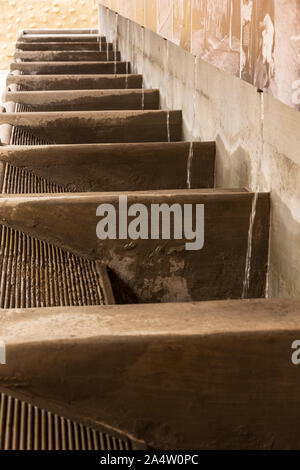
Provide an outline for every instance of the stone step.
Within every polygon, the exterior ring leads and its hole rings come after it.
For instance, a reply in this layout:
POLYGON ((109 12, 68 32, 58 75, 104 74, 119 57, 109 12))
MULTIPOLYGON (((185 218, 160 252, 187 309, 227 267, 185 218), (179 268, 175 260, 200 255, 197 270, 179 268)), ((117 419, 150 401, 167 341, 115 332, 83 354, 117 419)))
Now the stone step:
POLYGON ((26 132, 35 137, 51 143, 62 144, 102 143, 150 142, 180 141, 182 134, 182 111, 146 110, 147 111, 111 111, 43 112, 0 113, 0 127, 4 129, 0 131, 1 142, 9 145, 12 126, 26 132))
POLYGON ((104 62, 94 61, 89 62, 85 61, 81 62, 77 61, 73 62, 70 61, 66 62, 53 62, 12 62, 9 69, 13 72, 18 72, 25 75, 54 74, 126 74, 130 73, 130 63, 126 62, 102 61, 104 62))
POLYGON ((40 111, 67 111, 112 110, 159 109, 159 90, 143 90, 139 89, 123 90, 86 90, 44 91, 38 91, 30 92, 26 91, 18 92, 6 92, 3 97, 4 103, 13 103, 16 111, 21 110, 23 105, 27 112, 40 111))
POLYGON ((74 62, 76 61, 81 62, 88 62, 97 61, 101 62, 110 61, 120 61, 121 56, 119 51, 106 50, 108 51, 96 51, 16 51, 13 57, 15 61, 30 62, 74 62))
POLYGON ((300 335, 300 299, 273 299, 268 300, 233 301, 117 306, 9 310, 1 311, 1 337, 6 344, 7 364, 0 367, 0 381, 16 393, 24 393, 30 396, 32 401, 43 399, 47 408, 55 404, 68 413, 70 418, 76 420, 76 414, 82 415, 93 422, 97 420, 145 442, 152 449, 233 449, 299 449, 298 425, 300 418, 299 394, 300 382, 299 368, 291 362, 292 344, 300 335))
POLYGON ((73 51, 104 51, 113 49, 113 43, 95 42, 44 42, 39 42, 34 43, 23 41, 18 41, 16 44, 16 49, 26 51, 50 51, 52 50, 57 51, 61 50, 62 51, 66 50, 73 51))
POLYGON ((72 417, 62 409, 46 402, 37 398, 33 400, 20 393, 12 393, 8 389, 0 388, 0 450, 50 450, 72 450, 116 451, 140 449, 140 444, 137 448, 135 440, 127 438, 128 436, 117 433, 109 427, 94 422, 89 422, 81 417, 72 417))
POLYGON ((7 86, 13 91, 19 91, 67 90, 72 90, 81 89, 85 90, 94 89, 120 89, 127 88, 129 89, 142 87, 143 79, 142 75, 127 74, 119 75, 13 75, 11 74, 7 76, 7 86))
MULTIPOLYGON (((268 192, 258 194, 255 209, 255 216, 251 238, 251 248, 249 252, 249 236, 250 216, 253 210, 254 194, 243 190, 198 189, 184 190, 170 190, 121 192, 77 193, 0 196, 0 222, 40 240, 44 240, 80 256, 90 259, 101 260, 110 270, 111 280, 117 303, 139 303, 237 299, 243 297, 246 266, 249 268, 249 286, 245 295, 250 298, 260 298, 265 296, 268 247, 270 201, 268 192), (119 224, 117 223, 116 239, 101 240, 97 238, 96 227, 102 218, 96 216, 97 208, 103 204, 110 204, 115 211, 118 221, 120 196, 127 196, 127 204, 123 202, 128 208, 135 204, 143 204, 147 224, 147 212, 149 218, 148 227, 144 227, 144 234, 148 239, 133 239, 124 235, 119 236, 119 224), (177 205, 176 210, 183 216, 186 204, 193 204, 194 228, 197 224, 197 246, 186 246, 191 242, 184 237, 174 239, 174 219, 169 220, 170 236, 151 233, 151 222, 158 227, 162 226, 151 220, 151 211, 157 204, 177 205), (205 237, 203 246, 203 220, 199 217, 195 223, 196 204, 204 206, 204 231, 205 237), (246 264, 247 254, 250 255, 250 263, 246 264)), ((122 213, 126 220, 126 207, 122 213)), ((181 233, 182 228, 177 226, 177 232, 181 233)), ((182 221, 180 214, 175 220, 182 221)), ((132 221, 133 217, 128 217, 128 221, 132 221)), ((166 224, 169 217, 166 213, 166 224)))
MULTIPOLYGON (((6 146, 0 147, 0 162, 2 162, 2 193, 58 192, 73 191, 77 192, 110 191, 154 190, 163 189, 183 189, 187 187, 187 171, 190 152, 190 142, 173 142, 171 143, 113 144, 63 145, 26 147, 6 146), (34 179, 34 183, 28 184, 29 174, 34 179), (12 166, 16 169, 8 171, 6 165, 12 166)), ((212 188, 214 184, 215 142, 193 142, 193 158, 191 164, 191 188, 212 188)))

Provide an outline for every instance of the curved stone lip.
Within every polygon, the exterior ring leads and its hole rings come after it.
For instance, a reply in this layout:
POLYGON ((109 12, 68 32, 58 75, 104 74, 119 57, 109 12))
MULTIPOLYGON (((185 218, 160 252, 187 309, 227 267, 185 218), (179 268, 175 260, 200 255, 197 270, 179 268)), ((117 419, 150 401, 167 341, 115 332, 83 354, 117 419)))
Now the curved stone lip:
MULTIPOLYGON (((32 75, 19 75, 7 74, 7 83, 8 85, 15 82, 19 82, 20 83, 24 81, 42 81, 50 79, 53 80, 60 81, 68 79, 71 80, 82 80, 93 79, 97 80, 108 79, 114 79, 126 78, 126 74, 94 74, 86 74, 85 75, 79 74, 74 74, 58 75, 54 74, 32 75)), ((140 78, 143 76, 140 74, 128 74, 127 77, 137 79, 135 78, 140 78)), ((99 89, 102 90, 102 88, 99 89)))
POLYGON ((8 101, 13 101, 18 102, 18 98, 24 98, 28 99, 32 97, 34 105, 34 99, 40 97, 50 98, 53 96, 64 97, 75 96, 84 96, 89 95, 94 96, 111 95, 121 95, 135 93, 141 94, 158 93, 160 89, 147 89, 143 90, 139 88, 133 88, 129 89, 96 89, 74 90, 53 90, 19 91, 13 92, 8 90, 5 94, 5 99, 8 101))
MULTIPOLYGON (((24 62, 16 62, 12 61, 10 65, 12 71, 16 68, 18 69, 20 67, 35 68, 35 66, 41 65, 54 66, 52 67, 58 66, 77 65, 75 66, 86 65, 101 65, 105 64, 114 65, 113 61, 96 61, 90 60, 92 61, 46 61, 24 62)), ((122 64, 126 64, 126 62, 124 61, 116 61, 118 65, 122 64)))
MULTIPOLYGON (((204 300, 226 298, 240 298, 242 294, 249 225, 249 216, 254 195, 244 189, 231 190, 205 189, 184 189, 180 190, 168 189, 169 190, 101 192, 13 195, 0 195, 0 218, 3 224, 42 240, 46 241, 90 259, 99 259, 106 264, 113 273, 112 283, 116 299, 123 298, 122 303, 148 302, 204 300), (186 204, 205 205, 206 228, 205 235, 207 242, 202 250, 196 251, 192 254, 186 250, 185 237, 175 240, 172 234, 168 240, 156 239, 141 239, 132 245, 127 239, 117 239, 98 240, 96 233, 97 218, 96 213, 99 205, 110 203, 116 211, 117 218, 120 207, 120 196, 127 197, 128 207, 135 203, 144 204, 150 215, 152 204, 171 204, 178 203, 183 210, 186 204), (217 253, 229 260, 223 266, 222 275, 213 284, 209 284, 217 265, 214 260, 217 253), (122 298, 114 277, 118 279, 126 279, 126 291, 122 298), (162 260, 166 260, 167 268, 161 269, 162 260), (148 289, 146 291, 144 279, 147 280, 148 289), (174 285, 174 271, 176 275, 176 282, 174 285), (217 245, 211 242, 218 239, 217 245), (120 262, 125 257, 126 263, 120 262)), ((265 292, 268 241, 269 193, 258 193, 255 223, 263 229, 255 232, 252 255, 253 265, 249 297, 254 298, 261 298, 265 292)))
MULTIPOLYGON (((12 145, 0 146, 0 158, 8 153, 17 153, 26 150, 39 153, 44 151, 47 149, 55 151, 55 149, 60 150, 68 150, 74 147, 77 150, 83 149, 89 150, 105 148, 118 148, 122 147, 129 148, 138 148, 145 149, 148 147, 154 148, 157 146, 164 146, 166 149, 174 147, 183 148, 188 148, 191 142, 183 141, 173 141, 169 142, 163 141, 161 142, 143 142, 135 143, 137 142, 117 143, 96 143, 74 144, 66 144, 38 145, 40 146, 32 145, 20 145, 16 146, 12 145)), ((194 141, 193 144, 196 148, 204 147, 210 147, 214 152, 216 147, 215 141, 207 141, 203 142, 199 141, 194 141)), ((229 191, 232 188, 228 188, 229 191)))
POLYGON ((82 41, 60 42, 51 42, 43 41, 42 37, 40 42, 30 42, 23 40, 19 40, 16 44, 16 51, 59 51, 59 50, 75 52, 76 51, 87 51, 91 50, 98 51, 105 50, 105 51, 113 49, 113 43, 101 42, 82 41), (98 47, 100 43, 100 48, 98 47))

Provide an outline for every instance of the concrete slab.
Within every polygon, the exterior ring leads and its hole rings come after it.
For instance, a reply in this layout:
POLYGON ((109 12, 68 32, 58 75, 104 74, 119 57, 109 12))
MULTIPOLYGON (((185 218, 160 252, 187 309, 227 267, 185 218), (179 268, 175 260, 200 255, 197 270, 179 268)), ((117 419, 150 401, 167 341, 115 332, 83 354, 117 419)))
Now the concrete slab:
MULTIPOLYGON (((185 142, 166 143, 94 144, 47 146, 4 146, 0 147, 0 161, 5 162, 63 186, 77 192, 90 191, 114 191, 168 189, 183 189, 187 187, 187 172, 190 144, 185 142)), ((193 146, 193 159, 191 167, 191 188, 214 187, 214 181, 215 143, 205 143, 195 142, 193 146)))
POLYGON ((71 28, 66 29, 62 28, 58 29, 45 28, 43 29, 23 29, 21 32, 20 36, 25 36, 27 37, 31 35, 47 35, 45 36, 52 35, 66 35, 85 34, 91 36, 98 35, 100 30, 96 29, 76 28, 71 28))
MULTIPOLYGON (((0 197, 0 222, 14 228, 88 258, 98 259, 105 263, 110 269, 111 280, 117 303, 168 302, 242 298, 249 233, 249 224, 254 194, 239 190, 193 190, 140 191, 116 193, 69 193, 61 194, 20 196, 14 195, 0 197), (117 221, 119 216, 119 196, 127 196, 128 207, 135 203, 144 204, 150 214, 152 204, 178 204, 183 208, 184 204, 204 204, 205 219, 204 232, 205 241, 203 249, 196 251, 186 251, 186 238, 174 239, 174 221, 172 217, 170 223, 170 240, 162 239, 161 232, 158 239, 114 239, 98 240, 96 233, 96 227, 101 218, 95 216, 99 204, 112 204, 116 211, 117 221)), ((258 196, 252 237, 251 260, 248 295, 251 298, 265 296, 269 224, 269 194, 263 193, 258 196)))
POLYGON ((34 91, 6 92, 4 99, 6 103, 12 103, 26 106, 26 111, 68 111, 121 110, 154 109, 159 109, 159 90, 143 90, 139 89, 125 90, 90 90, 41 91, 34 91))
POLYGON ((53 62, 12 62, 10 65, 11 72, 20 72, 25 75, 64 74, 116 74, 126 74, 130 73, 130 64, 123 62, 118 62, 114 63, 113 61, 98 62, 87 62, 89 61, 81 62, 74 62, 70 61, 66 62, 53 62))
POLYGON ((18 39, 23 41, 30 42, 40 42, 42 38, 44 42, 86 42, 106 42, 106 36, 101 36, 97 34, 79 33, 60 33, 51 33, 25 34, 21 35, 18 39))
POLYGON ((87 61, 85 62, 100 61, 120 61, 121 56, 119 51, 105 50, 101 51, 55 51, 15 51, 13 58, 16 62, 20 61, 25 62, 59 62, 76 61, 80 62, 87 61))
MULTIPOLYGON (((272 208, 271 227, 269 287, 268 295, 300 297, 299 273, 300 219, 299 213, 300 201, 298 180, 300 176, 299 159, 300 113, 247 83, 198 58, 155 33, 119 15, 118 26, 118 44, 123 58, 131 61, 134 73, 144 72, 146 87, 160 87, 162 106, 169 108, 175 107, 182 110, 183 138, 189 140, 216 140, 216 186, 221 187, 246 187, 254 191, 270 191, 272 208), (128 50, 128 39, 131 46, 128 50)), ((108 40, 113 40, 115 33, 115 13, 105 9, 105 15, 99 15, 101 29, 107 36, 108 40)))
MULTIPOLYGON (((162 142, 167 141, 170 133, 170 141, 180 141, 182 130, 181 111, 147 110, 145 111, 80 111, 46 112, 0 113, 0 124, 18 127, 46 141, 61 144, 97 143, 114 142, 162 142)), ((10 143, 3 140, 4 143, 10 143)))
POLYGON ((43 399, 98 422, 104 423, 128 433, 156 448, 167 449, 299 449, 297 426, 300 418, 299 396, 300 378, 298 367, 291 363, 292 342, 299 337, 300 300, 267 300, 208 302, 181 304, 110 306, 92 308, 13 310, 0 312, 1 338, 6 342, 7 364, 0 367, 0 384, 33 397, 43 399))

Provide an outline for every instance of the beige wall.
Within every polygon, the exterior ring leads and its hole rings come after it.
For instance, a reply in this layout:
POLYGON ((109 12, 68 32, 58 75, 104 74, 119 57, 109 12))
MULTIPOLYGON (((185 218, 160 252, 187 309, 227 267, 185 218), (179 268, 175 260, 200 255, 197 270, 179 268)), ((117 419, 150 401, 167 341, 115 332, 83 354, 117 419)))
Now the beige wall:
POLYGON ((10 62, 14 51, 16 38, 20 29, 33 28, 93 28, 97 26, 97 4, 95 0, 78 0, 75 2, 72 0, 0 0, 0 69, 4 70, 8 68, 10 62))
POLYGON ((148 28, 221 69, 243 79, 270 94, 300 111, 300 0, 99 0, 99 3, 148 28))

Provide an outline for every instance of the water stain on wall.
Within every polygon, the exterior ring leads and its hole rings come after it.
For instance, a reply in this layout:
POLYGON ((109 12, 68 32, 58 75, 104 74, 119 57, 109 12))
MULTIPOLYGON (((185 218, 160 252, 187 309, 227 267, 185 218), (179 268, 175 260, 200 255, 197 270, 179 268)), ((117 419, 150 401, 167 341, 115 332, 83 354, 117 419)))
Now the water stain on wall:
POLYGON ((192 6, 191 2, 183 2, 180 0, 173 0, 173 40, 174 42, 187 50, 191 50, 191 30, 192 6))
POLYGON ((97 0, 78 0, 75 2, 71 0, 0 0, 0 69, 4 70, 8 68, 14 52, 16 39, 20 29, 49 28, 94 28, 98 26, 97 4, 97 0))

